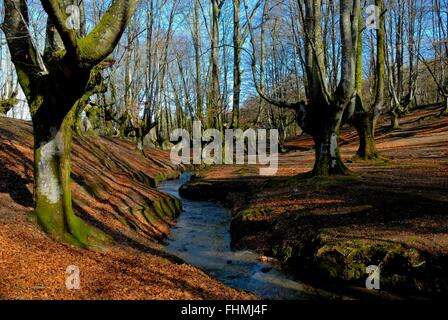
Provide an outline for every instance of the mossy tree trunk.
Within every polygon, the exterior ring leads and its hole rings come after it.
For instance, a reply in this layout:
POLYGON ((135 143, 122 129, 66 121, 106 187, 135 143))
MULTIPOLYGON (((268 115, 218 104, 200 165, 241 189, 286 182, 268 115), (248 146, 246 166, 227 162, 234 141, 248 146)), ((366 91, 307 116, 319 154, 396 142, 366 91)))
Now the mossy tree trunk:
POLYGON ((379 154, 376 147, 375 134, 375 116, 371 113, 365 113, 361 115, 358 115, 355 123, 355 127, 357 131, 359 139, 359 147, 356 154, 360 159, 371 160, 379 158, 379 154))
POLYGON ((330 107, 326 117, 322 117, 321 121, 316 123, 317 130, 312 133, 313 139, 315 143, 315 162, 311 174, 313 176, 346 175, 349 171, 348 169, 344 164, 340 156, 339 139, 339 135, 343 111, 337 112, 332 112, 330 107))
POLYGON ((330 132, 326 133, 320 138, 314 139, 316 147, 315 154, 315 161, 313 169, 310 174, 312 176, 321 176, 340 175, 344 175, 349 172, 348 168, 345 166, 341 158, 338 143, 338 135, 335 133, 330 132))
POLYGON ((400 129, 399 119, 399 115, 398 112, 397 112, 393 110, 393 111, 390 112, 390 119, 391 123, 390 124, 390 128, 391 130, 395 130, 400 129))
POLYGON ((318 1, 311 1, 305 4, 305 32, 310 40, 305 42, 306 67, 308 82, 308 97, 309 103, 299 124, 306 132, 310 133, 315 142, 315 151, 316 157, 314 167, 311 174, 315 176, 343 175, 349 173, 340 156, 339 145, 340 130, 345 113, 354 96, 355 88, 356 54, 356 44, 358 40, 359 17, 356 13, 360 10, 360 1, 354 1, 342 0, 340 7, 340 33, 342 46, 341 53, 341 77, 335 92, 330 93, 328 81, 325 74, 324 49, 322 45, 321 8, 322 4, 318 1))
POLYGON ((35 142, 34 143, 34 190, 33 194, 34 204, 34 214, 39 224, 45 232, 57 240, 84 247, 100 245, 108 239, 100 232, 88 225, 75 214, 72 207, 71 184, 71 154, 72 128, 75 116, 71 114, 62 119, 55 117, 55 120, 49 119, 42 121, 36 116, 33 117, 35 142))
MULTIPOLYGON (((381 14, 377 32, 375 80, 374 97, 373 103, 366 105, 363 98, 363 66, 362 62, 363 44, 362 34, 358 37, 357 48, 356 75, 356 88, 355 111, 353 122, 359 137, 359 147, 356 156, 361 159, 368 160, 376 159, 380 157, 376 147, 375 136, 375 130, 377 121, 384 107, 385 85, 385 28, 384 18, 381 14)), ((383 0, 375 0, 375 5, 379 7, 382 11, 384 7, 383 0)), ((359 16, 359 29, 361 30, 363 21, 362 16, 362 12, 360 9, 359 16)))
POLYGON ((210 59, 210 79, 209 88, 207 92, 207 128, 214 128, 222 131, 222 101, 220 81, 221 77, 221 70, 219 61, 220 55, 220 49, 219 45, 220 33, 219 21, 221 16, 222 8, 226 0, 211 0, 211 7, 212 5, 211 16, 210 59))
POLYGON ((26 0, 5 0, 5 17, 3 28, 7 38, 12 60, 15 66, 19 82, 27 99, 33 123, 35 143, 34 158, 35 179, 34 192, 34 214, 38 223, 42 226, 43 230, 55 239, 85 247, 95 246, 107 239, 101 232, 82 221, 73 211, 71 191, 71 150, 72 132, 77 110, 78 103, 84 99, 96 85, 97 66, 111 53, 118 42, 133 12, 135 5, 135 0, 114 0, 100 22, 91 33, 82 38, 74 30, 67 27, 66 23, 67 19, 62 0, 40 0, 51 22, 46 24, 52 28, 47 33, 47 46, 44 57, 37 51, 29 31, 29 18, 26 0))

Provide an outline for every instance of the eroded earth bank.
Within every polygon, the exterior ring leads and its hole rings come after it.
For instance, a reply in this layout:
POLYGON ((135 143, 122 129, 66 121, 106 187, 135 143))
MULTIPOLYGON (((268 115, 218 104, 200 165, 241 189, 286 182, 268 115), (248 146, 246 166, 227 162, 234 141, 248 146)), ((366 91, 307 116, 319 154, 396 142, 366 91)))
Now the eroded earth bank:
POLYGON ((195 180, 183 186, 179 193, 185 198, 200 200, 211 199, 223 202, 232 209, 233 215, 231 230, 233 247, 237 249, 251 249, 262 255, 278 259, 283 265, 307 280, 338 290, 355 292, 365 296, 400 297, 446 296, 448 285, 448 277, 446 271, 448 264, 448 163, 447 118, 435 118, 427 117, 437 111, 431 109, 418 112, 401 120, 402 126, 400 130, 388 131, 385 123, 378 132, 378 147, 383 159, 374 161, 363 161, 352 158, 356 151, 356 132, 349 129, 344 130, 342 151, 344 160, 352 172, 350 176, 335 178, 319 178, 305 179, 303 173, 310 171, 313 161, 313 142, 307 135, 292 139, 286 145, 289 151, 280 155, 280 168, 275 178, 260 177, 255 166, 225 166, 208 168, 197 173, 195 180), (371 265, 381 266, 381 290, 389 293, 365 290, 366 267, 371 265))

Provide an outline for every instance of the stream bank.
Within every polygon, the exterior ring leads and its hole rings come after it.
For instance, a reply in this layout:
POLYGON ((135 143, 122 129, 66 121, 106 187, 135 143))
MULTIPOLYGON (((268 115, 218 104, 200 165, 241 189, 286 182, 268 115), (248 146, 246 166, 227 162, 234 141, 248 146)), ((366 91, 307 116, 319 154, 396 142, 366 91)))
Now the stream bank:
MULTIPOLYGON (((254 294, 258 297, 264 299, 286 299, 293 300, 326 299, 336 298, 333 294, 300 282, 294 275, 284 272, 278 264, 262 259, 259 254, 246 250, 232 250, 230 228, 232 217, 231 211, 218 203, 207 201, 193 201, 181 198, 183 211, 178 218, 167 241, 166 251, 201 269, 230 287, 244 290, 254 294)), ((178 190, 188 180, 188 176, 184 174, 179 180, 164 181, 159 186, 158 190, 179 198, 178 190)))
POLYGON ((369 187, 369 177, 349 176, 350 177, 300 179, 296 177, 267 179, 242 177, 227 179, 201 179, 184 184, 180 190, 181 196, 188 199, 221 201, 232 210, 231 233, 233 247, 237 250, 249 249, 266 256, 271 256, 281 261, 282 266, 295 274, 310 280, 314 284, 338 292, 360 292, 362 296, 387 299, 433 297, 439 297, 447 294, 448 283, 444 268, 448 263, 447 255, 427 251, 428 247, 412 241, 403 241, 408 239, 387 238, 378 231, 398 232, 397 228, 405 229, 411 218, 408 212, 416 207, 431 208, 430 217, 432 223, 442 218, 445 212, 445 203, 413 194, 397 192, 389 192, 389 199, 385 199, 381 187, 369 187), (366 270, 369 265, 381 266, 381 291, 377 292, 365 289, 367 275, 366 270))

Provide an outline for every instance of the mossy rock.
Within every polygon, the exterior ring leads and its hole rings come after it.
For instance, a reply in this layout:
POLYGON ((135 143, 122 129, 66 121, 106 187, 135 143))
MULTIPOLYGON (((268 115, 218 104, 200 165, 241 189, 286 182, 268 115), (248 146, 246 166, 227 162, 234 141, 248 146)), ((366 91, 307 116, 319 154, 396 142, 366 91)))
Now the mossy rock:
POLYGON ((447 259, 432 260, 427 254, 416 249, 407 247, 399 243, 369 240, 334 240, 324 232, 315 232, 311 231, 296 240, 285 240, 272 248, 272 254, 290 268, 320 281, 343 285, 364 287, 367 277, 366 268, 371 265, 379 266, 381 271, 380 281, 382 290, 410 295, 414 294, 447 293, 448 276, 441 272, 447 259))
POLYGON ((166 172, 161 172, 157 173, 155 177, 153 179, 156 185, 164 181, 169 180, 173 180, 178 178, 181 174, 181 172, 177 170, 174 170, 166 172))
POLYGON ((173 218, 177 216, 180 212, 182 210, 182 206, 180 200, 176 198, 169 196, 171 197, 166 197, 158 199, 152 201, 152 207, 157 216, 161 219, 163 219, 168 216, 173 218))
POLYGON ((250 208, 237 212, 234 216, 231 222, 231 229, 232 243, 237 243, 240 238, 248 233, 257 232, 258 228, 262 228, 261 226, 267 223, 261 219, 264 215, 271 213, 274 210, 270 207, 264 207, 262 208, 250 208), (255 220, 259 220, 255 223, 254 222, 255 220))

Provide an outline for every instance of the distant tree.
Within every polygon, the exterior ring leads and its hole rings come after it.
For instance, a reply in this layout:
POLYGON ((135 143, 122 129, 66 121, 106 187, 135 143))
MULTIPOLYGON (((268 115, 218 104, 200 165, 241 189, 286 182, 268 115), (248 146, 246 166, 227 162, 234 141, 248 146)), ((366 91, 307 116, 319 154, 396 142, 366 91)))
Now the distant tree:
POLYGON ((0 115, 6 115, 8 112, 10 110, 16 105, 18 101, 17 97, 18 93, 17 89, 16 89, 12 91, 3 96, 4 95, 0 96, 0 115))
POLYGON ((211 128, 216 128, 222 130, 223 126, 222 111, 223 113, 223 105, 220 80, 221 80, 220 55, 219 38, 220 40, 220 28, 219 23, 223 6, 226 0, 211 0, 211 7, 212 5, 211 14, 210 47, 210 56, 211 74, 209 81, 207 95, 207 126, 211 128))

